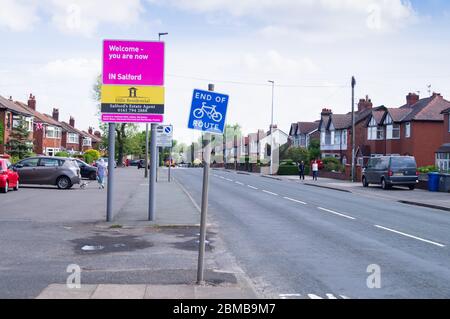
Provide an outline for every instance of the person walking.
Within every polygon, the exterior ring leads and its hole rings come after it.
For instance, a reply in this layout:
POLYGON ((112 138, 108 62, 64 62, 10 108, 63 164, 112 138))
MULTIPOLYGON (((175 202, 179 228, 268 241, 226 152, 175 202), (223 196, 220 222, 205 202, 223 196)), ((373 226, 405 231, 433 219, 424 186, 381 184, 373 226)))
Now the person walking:
POLYGON ((107 174, 108 169, 106 163, 103 158, 98 162, 97 173, 97 178, 99 185, 99 189, 104 189, 104 181, 107 174))
POLYGON ((298 168, 300 180, 305 180, 305 165, 304 161, 302 161, 298 164, 298 168))
POLYGON ((315 161, 312 163, 313 179, 315 181, 319 180, 318 179, 319 166, 317 160, 313 160, 315 161))

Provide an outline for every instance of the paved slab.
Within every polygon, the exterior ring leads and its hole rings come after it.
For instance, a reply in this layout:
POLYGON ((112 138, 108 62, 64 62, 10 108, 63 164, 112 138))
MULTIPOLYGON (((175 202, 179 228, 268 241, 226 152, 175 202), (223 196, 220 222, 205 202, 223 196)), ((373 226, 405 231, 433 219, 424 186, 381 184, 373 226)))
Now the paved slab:
POLYGON ((146 291, 146 285, 112 285, 102 284, 98 285, 91 297, 91 299, 143 299, 146 291))
POLYGON ((36 299, 90 299, 97 287, 97 285, 83 285, 79 288, 68 288, 67 285, 59 284, 52 284, 46 288, 38 295, 36 299))

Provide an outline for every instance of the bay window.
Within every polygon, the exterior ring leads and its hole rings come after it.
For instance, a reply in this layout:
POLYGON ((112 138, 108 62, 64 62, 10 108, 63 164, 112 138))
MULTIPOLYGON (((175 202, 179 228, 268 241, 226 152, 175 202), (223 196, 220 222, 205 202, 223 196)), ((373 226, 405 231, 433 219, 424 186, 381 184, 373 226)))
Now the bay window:
POLYGON ((79 142, 79 135, 75 133, 68 133, 67 138, 67 143, 74 144, 78 144, 79 142))
POLYGON ((60 139, 62 131, 60 127, 51 126, 47 126, 46 129, 46 138, 51 138, 60 139))

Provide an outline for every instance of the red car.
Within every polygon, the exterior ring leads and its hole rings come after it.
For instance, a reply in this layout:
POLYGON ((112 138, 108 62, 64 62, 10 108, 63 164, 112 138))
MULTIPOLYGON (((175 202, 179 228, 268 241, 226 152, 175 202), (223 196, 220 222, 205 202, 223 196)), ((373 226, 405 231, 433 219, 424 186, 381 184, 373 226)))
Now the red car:
POLYGON ((11 189, 13 189, 17 191, 19 188, 19 176, 17 172, 12 170, 11 167, 12 166, 8 159, 0 159, 0 192, 5 193, 6 193, 11 189))

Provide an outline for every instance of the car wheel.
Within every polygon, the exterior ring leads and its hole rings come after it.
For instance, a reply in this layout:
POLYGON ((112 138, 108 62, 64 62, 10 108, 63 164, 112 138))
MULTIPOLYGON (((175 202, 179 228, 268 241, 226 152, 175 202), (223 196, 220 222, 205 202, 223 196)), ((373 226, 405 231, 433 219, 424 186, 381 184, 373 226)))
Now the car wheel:
POLYGON ((384 178, 383 178, 381 182, 382 189, 384 190, 388 190, 390 188, 389 185, 384 178))
POLYGON ((20 186, 19 185, 19 181, 17 181, 16 185, 13 189, 15 190, 13 191, 18 191, 20 186))
POLYGON ((368 184, 366 177, 363 177, 362 181, 363 185, 363 187, 368 187, 369 186, 369 182, 368 184))
POLYGON ((414 185, 410 185, 408 186, 410 190, 415 190, 416 186, 414 185))
POLYGON ((57 181, 57 187, 60 189, 68 189, 72 186, 69 178, 65 176, 61 176, 63 177, 59 177, 57 181))
POLYGON ((5 187, 4 186, 1 190, 2 193, 7 193, 9 190, 9 185, 7 181, 6 180, 5 187))
POLYGON ((90 173, 89 179, 92 180, 96 180, 97 178, 97 176, 95 172, 91 172, 93 173, 90 173))

